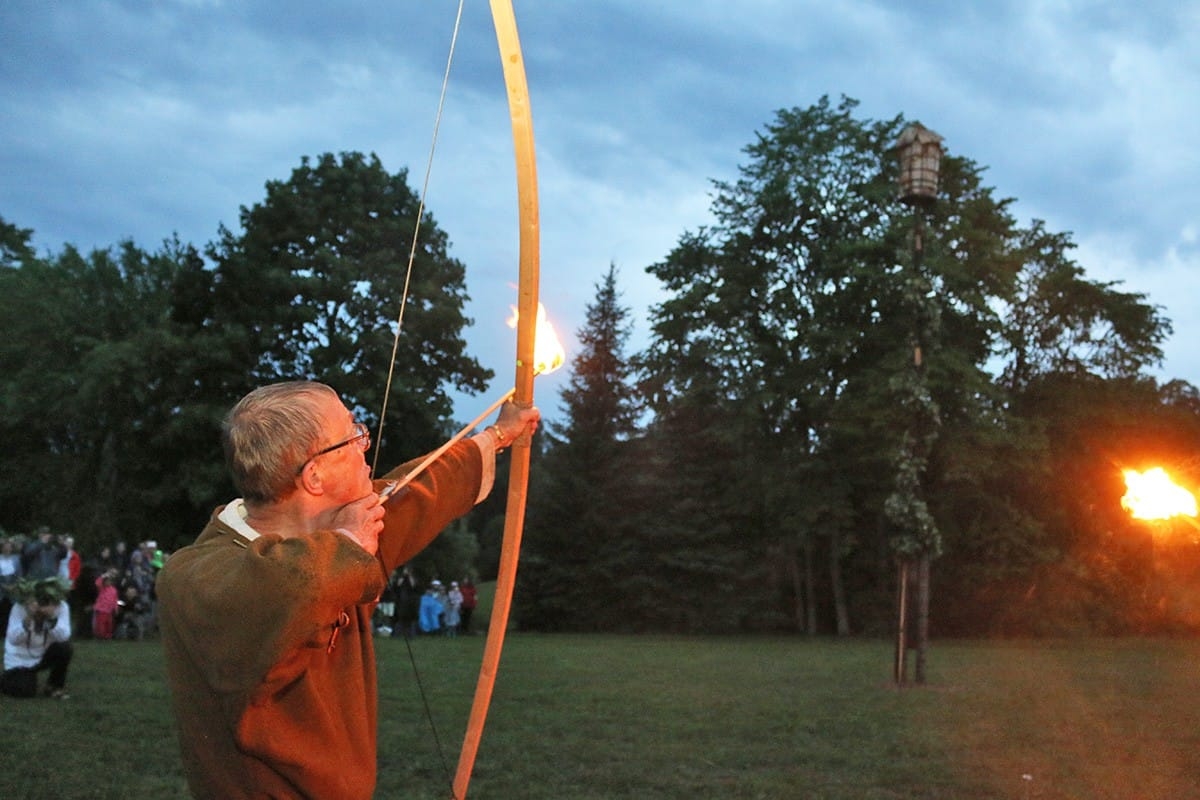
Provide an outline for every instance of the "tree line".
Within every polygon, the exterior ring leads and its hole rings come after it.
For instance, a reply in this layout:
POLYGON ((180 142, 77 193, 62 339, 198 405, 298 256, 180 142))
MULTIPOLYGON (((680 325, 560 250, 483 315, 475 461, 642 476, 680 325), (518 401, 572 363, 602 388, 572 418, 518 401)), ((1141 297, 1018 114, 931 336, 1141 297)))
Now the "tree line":
POLYGON ((925 215, 924 258, 914 264, 913 213, 898 201, 895 144, 906 120, 859 120, 855 101, 822 99, 810 108, 783 109, 749 146, 737 180, 715 183, 711 225, 683 233, 671 253, 648 268, 668 297, 650 311, 650 346, 625 358, 630 323, 611 271, 597 289, 565 399, 567 419, 548 450, 531 506, 521 617, 540 628, 695 631, 764 630, 886 634, 896 627, 897 560, 932 561, 931 630, 943 634, 1121 633, 1193 629, 1200 623, 1190 591, 1200 560, 1194 525, 1134 523, 1120 506, 1123 467, 1166 466, 1187 486, 1197 485, 1200 395, 1183 380, 1159 385, 1146 371, 1160 362, 1170 324, 1144 296, 1090 279, 1071 257, 1072 239, 1036 220, 1022 227, 968 157, 944 157, 938 198, 925 215), (912 366, 914 340, 923 344, 920 380, 912 366))
MULTIPOLYGON (((894 144, 906 120, 861 120, 854 100, 821 98, 814 106, 781 110, 749 146, 737 180, 715 183, 711 224, 681 234, 676 247, 648 269, 668 298, 650 310, 648 347, 627 353, 632 324, 613 265, 597 285, 561 397, 563 417, 538 436, 515 611, 522 627, 542 630, 887 633, 894 624, 898 559, 932 561, 931 621, 936 634, 1118 633, 1194 629, 1188 586, 1200 563, 1192 527, 1133 523, 1120 507, 1121 468, 1161 464, 1195 486, 1200 397, 1193 385, 1150 378, 1171 325, 1145 297, 1089 278, 1071 258, 1072 239, 1036 220, 1021 226, 969 158, 946 155, 937 200, 925 217, 924 258, 913 263, 913 213, 897 200, 894 144), (912 370, 914 338, 922 343, 922 371, 912 370)), ((0 377, 6 457, 0 464, 0 524, 11 533, 44 524, 74 533, 80 547, 153 537, 170 550, 190 541, 213 508, 231 497, 216 432, 228 407, 256 384, 307 377, 331 383, 366 424, 377 428, 418 204, 404 170, 390 175, 375 156, 346 153, 303 159, 287 181, 268 181, 264 200, 241 209, 237 233, 224 228, 202 249, 172 238, 150 252, 129 241, 93 252, 33 253, 32 232, 0 219, 0 377)), ((481 392, 492 375, 467 354, 467 267, 448 255, 448 238, 427 211, 421 224, 379 459, 386 466, 433 447, 456 430, 448 391, 481 392)), ((504 494, 499 491, 420 558, 427 575, 495 572, 504 494)))

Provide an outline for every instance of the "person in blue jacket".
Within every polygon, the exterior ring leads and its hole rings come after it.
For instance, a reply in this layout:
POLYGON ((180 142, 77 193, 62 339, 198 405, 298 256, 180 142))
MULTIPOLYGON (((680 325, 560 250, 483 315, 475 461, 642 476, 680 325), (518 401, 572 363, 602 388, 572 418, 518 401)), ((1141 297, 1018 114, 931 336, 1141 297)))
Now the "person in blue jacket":
POLYGON ((441 618, 443 611, 442 605, 438 598, 438 590, 441 581, 434 580, 427 589, 421 600, 419 608, 419 623, 422 633, 438 633, 441 628, 441 618))

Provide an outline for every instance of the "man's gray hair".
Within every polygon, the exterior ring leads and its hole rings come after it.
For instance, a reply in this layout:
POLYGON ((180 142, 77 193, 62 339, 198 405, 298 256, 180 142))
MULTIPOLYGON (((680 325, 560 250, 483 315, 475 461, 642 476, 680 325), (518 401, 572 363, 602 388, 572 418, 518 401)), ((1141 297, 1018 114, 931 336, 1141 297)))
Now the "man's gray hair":
POLYGON ((293 492, 297 470, 317 447, 322 433, 320 415, 321 401, 331 396, 338 399, 337 393, 325 384, 309 381, 294 381, 263 386, 249 393, 233 407, 224 420, 222 436, 226 459, 235 487, 245 500, 252 502, 274 502, 293 492))

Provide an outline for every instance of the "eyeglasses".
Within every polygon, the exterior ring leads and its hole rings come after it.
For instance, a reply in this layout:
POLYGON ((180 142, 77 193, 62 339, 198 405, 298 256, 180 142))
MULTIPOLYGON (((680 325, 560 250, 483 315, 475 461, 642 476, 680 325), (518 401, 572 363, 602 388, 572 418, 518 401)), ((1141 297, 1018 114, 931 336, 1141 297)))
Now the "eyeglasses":
POLYGON ((354 427, 355 435, 345 440, 322 449, 310 456, 297 470, 297 475, 301 474, 309 462, 318 457, 329 453, 351 444, 357 444, 362 451, 369 450, 371 443, 370 431, 365 424, 355 422, 354 427))

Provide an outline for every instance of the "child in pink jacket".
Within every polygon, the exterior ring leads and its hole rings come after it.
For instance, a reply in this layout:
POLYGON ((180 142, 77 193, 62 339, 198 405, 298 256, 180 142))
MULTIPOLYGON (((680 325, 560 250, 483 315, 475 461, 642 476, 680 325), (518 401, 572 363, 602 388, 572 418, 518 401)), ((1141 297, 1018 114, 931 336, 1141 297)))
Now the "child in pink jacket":
POLYGON ((97 597, 93 607, 93 617, 92 626, 93 636, 97 639, 112 639, 114 630, 114 620, 118 605, 118 591, 114 581, 115 577, 112 571, 107 571, 96 579, 97 597))

